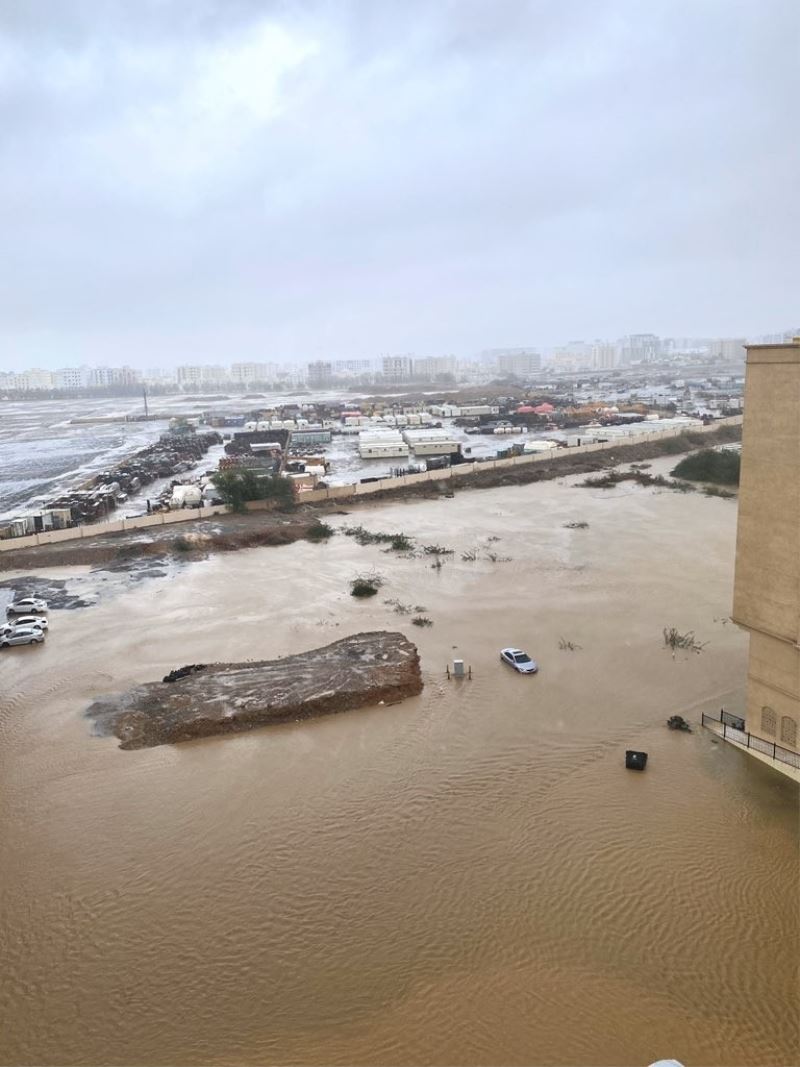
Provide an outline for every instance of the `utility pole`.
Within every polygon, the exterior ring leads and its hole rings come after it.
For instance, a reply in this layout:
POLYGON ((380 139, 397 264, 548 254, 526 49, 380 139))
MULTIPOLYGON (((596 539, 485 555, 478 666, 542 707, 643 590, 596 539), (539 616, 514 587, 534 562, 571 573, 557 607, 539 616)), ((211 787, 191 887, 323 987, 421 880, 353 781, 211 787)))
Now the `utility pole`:
POLYGON ((146 385, 143 385, 143 389, 144 409, 145 419, 149 418, 148 417, 148 403, 147 398, 146 385))

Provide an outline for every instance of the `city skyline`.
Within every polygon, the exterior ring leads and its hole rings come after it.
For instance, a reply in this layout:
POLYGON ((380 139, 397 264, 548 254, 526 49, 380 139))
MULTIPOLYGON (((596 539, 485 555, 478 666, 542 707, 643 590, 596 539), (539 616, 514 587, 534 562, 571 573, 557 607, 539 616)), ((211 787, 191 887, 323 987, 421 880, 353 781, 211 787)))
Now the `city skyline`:
POLYGON ((55 360, 51 367, 42 361, 35 366, 8 368, 0 364, 0 388, 15 388, 10 378, 39 375, 40 385, 25 384, 24 388, 81 388, 161 380, 182 382, 190 377, 180 371, 197 370, 196 381, 271 381, 286 377, 296 380, 307 378, 318 383, 327 378, 351 378, 380 375, 402 381, 415 376, 435 378, 439 374, 453 374, 464 368, 479 363, 496 366, 498 370, 523 375, 534 370, 534 365, 523 361, 536 358, 535 369, 562 364, 580 369, 609 369, 627 365, 697 355, 731 360, 744 359, 743 345, 747 343, 772 343, 791 340, 799 329, 784 329, 750 337, 659 337, 653 334, 628 334, 616 339, 573 340, 556 346, 522 345, 489 348, 463 355, 452 353, 420 356, 413 352, 374 355, 369 358, 344 358, 330 357, 290 361, 266 358, 252 360, 218 359, 208 362, 185 360, 155 366, 145 362, 135 365, 104 362, 91 364, 83 362, 69 366, 55 360), (406 360, 411 370, 398 375, 397 369, 387 372, 387 362, 399 365, 406 360))
MULTIPOLYGON (((417 358, 413 353, 362 359, 329 359, 290 364, 273 361, 234 361, 230 363, 182 363, 172 367, 89 366, 63 367, 52 371, 35 367, 15 372, 0 371, 0 393, 70 392, 104 390, 128 391, 135 386, 151 386, 161 391, 173 387, 180 391, 219 387, 273 385, 278 388, 303 386, 314 390, 351 384, 383 386, 417 382, 436 384, 489 384, 492 380, 526 382, 544 374, 613 372, 692 364, 744 366, 747 338, 660 338, 652 334, 627 335, 614 342, 597 339, 593 342, 571 341, 544 354, 532 346, 487 349, 464 359, 453 355, 417 358)), ((755 343, 783 343, 795 339, 800 330, 783 330, 752 339, 755 343)))

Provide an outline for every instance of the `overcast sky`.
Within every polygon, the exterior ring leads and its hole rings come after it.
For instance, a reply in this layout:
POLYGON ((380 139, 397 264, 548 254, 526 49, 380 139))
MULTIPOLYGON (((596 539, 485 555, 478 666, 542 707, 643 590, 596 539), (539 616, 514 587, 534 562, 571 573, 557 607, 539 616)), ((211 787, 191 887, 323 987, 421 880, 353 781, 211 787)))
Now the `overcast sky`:
POLYGON ((468 355, 487 347, 552 344, 650 331, 663 335, 749 335, 792 327, 800 321, 799 0, 274 0, 0 0, 0 369, 104 362, 148 367, 179 362, 367 357, 389 352, 468 355))

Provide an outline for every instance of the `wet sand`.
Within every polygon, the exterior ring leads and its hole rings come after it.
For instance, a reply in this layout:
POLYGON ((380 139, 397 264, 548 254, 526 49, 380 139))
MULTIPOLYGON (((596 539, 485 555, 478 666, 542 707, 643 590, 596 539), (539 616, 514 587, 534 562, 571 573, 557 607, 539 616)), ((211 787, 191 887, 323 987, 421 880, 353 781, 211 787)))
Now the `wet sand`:
POLYGON ((670 1054, 689 1064, 788 1064, 798 1061, 797 786, 698 727, 689 735, 667 732, 663 721, 674 712, 698 722, 701 708, 743 709, 747 640, 730 622, 736 503, 626 485, 609 491, 573 488, 569 479, 427 501, 397 502, 334 521, 405 533, 459 550, 438 572, 428 558, 406 559, 343 538, 214 556, 75 612, 53 612, 47 644, 0 658, 3 943, 1 1063, 43 1064, 644 1064, 670 1054), (365 629, 400 629, 419 645, 426 689, 405 704, 178 746, 128 752, 92 735, 84 711, 96 696, 160 677, 183 662, 273 658, 365 629), (710 642, 701 655, 671 658, 660 632, 672 624, 710 642), (518 677, 498 662, 505 644, 525 646, 542 664, 537 677, 518 677), (347 593, 351 576, 375 567, 387 582, 373 601, 355 602, 347 593), (418 630, 383 601, 425 605, 435 626, 418 630), (473 666, 473 681, 447 682, 443 669, 457 655, 473 666), (623 770, 627 746, 650 752, 644 775, 623 770), (512 557, 510 562, 462 562, 461 550, 512 557), (558 649, 560 636, 581 645, 575 653, 558 649))

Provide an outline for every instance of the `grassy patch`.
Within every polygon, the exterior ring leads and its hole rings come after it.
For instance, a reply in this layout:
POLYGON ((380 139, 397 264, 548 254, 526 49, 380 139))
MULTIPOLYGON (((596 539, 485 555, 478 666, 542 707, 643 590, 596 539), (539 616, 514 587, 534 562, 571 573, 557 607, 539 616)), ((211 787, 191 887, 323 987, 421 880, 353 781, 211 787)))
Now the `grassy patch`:
POLYGON ((668 479, 662 475, 653 475, 637 470, 621 471, 613 470, 592 478, 588 478, 579 483, 581 487, 607 489, 614 488, 622 482, 631 481, 645 487, 665 488, 683 493, 694 491, 694 487, 689 482, 668 479))
POLYGON ((346 527, 341 530, 346 536, 353 537, 359 545, 382 544, 388 544, 390 551, 410 551, 414 548, 412 539, 402 532, 394 533, 371 532, 360 526, 346 527))
POLYGON ((432 621, 429 617, 420 615, 415 617, 411 620, 412 624, 419 627, 429 627, 433 625, 432 621))
POLYGON ((404 604, 397 599, 388 599, 383 602, 388 606, 392 607, 395 612, 400 615, 409 615, 415 612, 419 614, 423 613, 427 610, 424 606, 418 605, 413 606, 404 604))
POLYGON ((684 650, 694 652, 699 654, 703 649, 707 643, 698 642, 693 631, 682 633, 674 627, 667 628, 665 627, 663 631, 664 642, 665 646, 670 648, 674 654, 677 650, 684 650))

